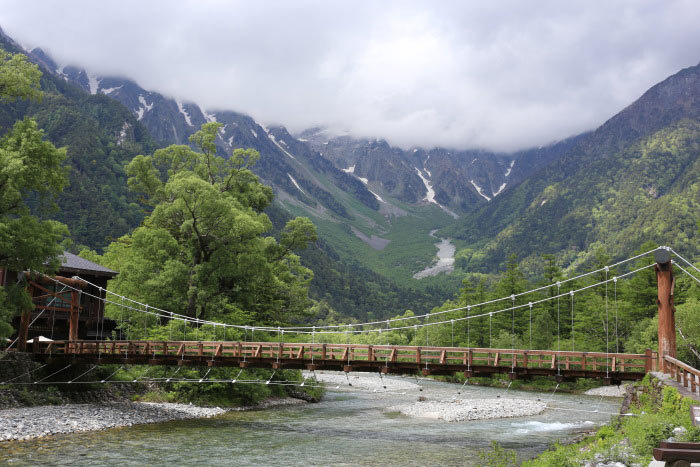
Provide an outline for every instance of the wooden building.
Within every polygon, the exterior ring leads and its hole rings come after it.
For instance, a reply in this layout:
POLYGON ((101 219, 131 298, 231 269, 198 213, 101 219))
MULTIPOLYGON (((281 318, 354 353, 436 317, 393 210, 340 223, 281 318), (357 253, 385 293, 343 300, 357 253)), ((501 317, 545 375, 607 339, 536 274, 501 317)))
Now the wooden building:
MULTIPOLYGON (((112 321, 104 318, 104 299, 108 280, 116 276, 117 272, 68 252, 64 252, 57 275, 53 279, 37 274, 22 273, 27 275, 28 290, 34 304, 34 309, 15 318, 12 324, 18 331, 18 348, 23 351, 28 340, 41 336, 54 340, 101 339, 111 336, 116 324, 112 321)), ((0 286, 18 280, 18 274, 11 271, 1 271, 0 276, 0 286)))

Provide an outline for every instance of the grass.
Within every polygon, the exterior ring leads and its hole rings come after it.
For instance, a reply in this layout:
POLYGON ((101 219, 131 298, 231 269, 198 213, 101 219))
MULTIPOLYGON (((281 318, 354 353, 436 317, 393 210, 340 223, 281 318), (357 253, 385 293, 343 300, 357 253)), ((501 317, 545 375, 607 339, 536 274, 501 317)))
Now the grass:
POLYGON ((652 451, 659 443, 672 435, 674 428, 683 427, 686 431, 677 437, 677 441, 700 442, 700 429, 693 426, 690 417, 689 406, 696 404, 695 400, 681 396, 675 388, 665 386, 659 381, 648 374, 641 383, 635 384, 635 396, 631 399, 630 411, 634 416, 621 416, 613 418, 611 423, 600 428, 595 435, 590 436, 577 443, 569 445, 556 444, 549 450, 534 459, 527 461, 522 465, 531 467, 558 466, 578 466, 594 459, 597 455, 608 461, 616 461, 629 465, 633 464, 646 465, 652 460, 652 451))

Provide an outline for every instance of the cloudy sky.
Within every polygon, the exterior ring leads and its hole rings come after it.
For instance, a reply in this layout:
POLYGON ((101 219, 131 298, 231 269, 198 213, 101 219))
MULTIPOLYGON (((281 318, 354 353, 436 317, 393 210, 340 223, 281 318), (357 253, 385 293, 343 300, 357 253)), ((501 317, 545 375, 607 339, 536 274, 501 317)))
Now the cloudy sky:
POLYGON ((541 145, 596 127, 637 98, 652 85, 680 69, 700 63, 700 3, 694 0, 576 1, 306 1, 296 0, 274 1, 139 1, 0 0, 0 27, 24 46, 45 48, 60 64, 77 63, 98 74, 129 76, 145 88, 195 102, 208 109, 229 109, 248 113, 260 122, 284 124, 293 131, 320 124, 366 137, 384 137, 394 144, 506 150, 541 145))

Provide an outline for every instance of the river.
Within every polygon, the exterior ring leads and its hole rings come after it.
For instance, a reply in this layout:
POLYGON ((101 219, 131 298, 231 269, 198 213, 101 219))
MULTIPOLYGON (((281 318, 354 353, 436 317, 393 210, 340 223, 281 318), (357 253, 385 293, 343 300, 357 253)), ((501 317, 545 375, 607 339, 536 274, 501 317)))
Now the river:
POLYGON ((529 458, 544 450, 556 440, 570 438, 578 431, 589 430, 610 420, 610 413, 619 411, 619 400, 588 396, 561 394, 541 394, 471 386, 461 388, 457 385, 421 380, 419 384, 423 390, 385 393, 355 390, 345 385, 339 390, 330 390, 321 403, 289 406, 257 411, 231 412, 216 418, 171 422, 68 435, 59 435, 38 440, 0 444, 0 462, 16 465, 196 465, 379 465, 388 466, 411 465, 473 465, 478 459, 478 450, 488 448, 492 439, 517 452, 519 459, 529 458), (540 415, 518 418, 450 423, 432 419, 413 418, 385 411, 386 407, 416 401, 420 395, 430 400, 458 398, 481 398, 508 397, 548 400, 548 408, 540 415))
MULTIPOLYGON (((434 276, 440 273, 445 272, 449 273, 454 270, 455 255, 456 247, 451 243, 451 239, 447 238, 441 238, 439 242, 434 244, 438 248, 437 257, 437 261, 433 264, 425 269, 414 274, 412 278, 421 279, 430 276, 434 276)), ((439 230, 435 229, 428 233, 430 237, 437 239, 435 233, 439 230)))

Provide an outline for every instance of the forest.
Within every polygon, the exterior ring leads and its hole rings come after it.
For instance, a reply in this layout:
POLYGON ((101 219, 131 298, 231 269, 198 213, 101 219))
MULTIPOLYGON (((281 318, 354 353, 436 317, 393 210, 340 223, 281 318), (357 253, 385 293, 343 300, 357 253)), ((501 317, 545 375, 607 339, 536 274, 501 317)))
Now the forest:
MULTIPOLYGON (((402 290, 387 280, 350 263, 341 277, 357 278, 362 312, 340 314, 322 296, 347 287, 346 279, 316 285, 316 299, 309 298, 314 271, 301 263, 300 252, 312 245, 313 263, 330 278, 336 266, 329 260, 309 218, 291 218, 272 207, 273 193, 250 169, 260 158, 256 150, 237 148, 226 158, 218 156, 215 141, 221 123, 209 122, 190 137, 190 144, 157 148, 133 116, 109 113, 115 109, 101 97, 81 97, 77 103, 54 91, 64 84, 42 78, 38 68, 20 55, 3 52, 0 58, 0 88, 6 124, 21 108, 34 116, 17 121, 0 142, 0 268, 52 272, 63 249, 79 247, 81 256, 120 272, 108 287, 114 293, 191 318, 242 326, 334 325, 382 316, 376 309, 396 300, 404 305, 398 320, 363 329, 368 332, 324 334, 328 342, 337 342, 632 352, 656 348, 656 288, 651 255, 605 270, 621 253, 589 243, 586 266, 577 272, 595 271, 568 282, 561 265, 570 261, 566 254, 533 256, 527 242, 520 245, 524 252, 508 255, 505 270, 496 274, 468 274, 458 294, 419 319, 410 307, 430 306, 431 293, 402 290), (81 184, 105 169, 113 180, 92 195, 97 187, 81 184), (110 135, 133 131, 136 144, 121 143, 110 135), (587 287, 640 268, 644 269, 611 284, 587 287), (89 239, 102 238, 127 230, 102 246, 89 239), (73 230, 49 218, 58 211, 73 230), (112 133, 97 129, 112 126, 112 133)), ((184 324, 109 305, 106 315, 118 323, 114 337, 161 340, 173 335, 187 339, 222 339, 216 327, 184 324)), ((692 364, 700 365, 700 309, 698 284, 677 271, 675 298, 680 358, 692 364)), ((643 173, 654 172, 659 153, 676 162, 679 171, 691 163, 698 125, 685 121, 638 146, 643 173)), ((12 335, 11 316, 31 306, 20 283, 0 290, 0 336, 12 335)), ((619 194, 617 207, 634 195, 640 180, 630 180, 629 195, 619 194)), ((246 332, 234 328, 222 336, 228 340, 248 339, 246 332)), ((589 200, 589 193, 581 188, 576 192, 562 190, 562 200, 575 195, 589 200)), ((255 340, 279 339, 274 333, 257 332, 255 340)), ((681 186, 696 193, 697 181, 687 179, 681 186)), ((659 244, 647 241, 637 252, 654 250, 659 244)), ((596 177, 615 177, 617 168, 608 173, 596 169, 596 177)), ((611 219, 599 223, 616 232, 611 219)), ((476 256, 459 259, 465 268, 476 256)), ((287 339, 305 340, 308 336, 290 334, 287 339)), ((560 238, 572 232, 557 232, 560 238)))

